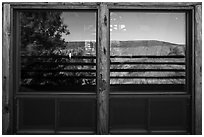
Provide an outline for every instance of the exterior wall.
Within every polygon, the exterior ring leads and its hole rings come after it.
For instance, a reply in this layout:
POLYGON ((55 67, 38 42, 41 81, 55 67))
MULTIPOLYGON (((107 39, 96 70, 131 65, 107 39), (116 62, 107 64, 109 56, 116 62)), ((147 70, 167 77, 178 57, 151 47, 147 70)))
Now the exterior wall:
POLYGON ((13 22, 13 12, 14 8, 20 9, 21 8, 26 8, 47 9, 51 8, 56 9, 65 9, 69 8, 72 9, 85 8, 89 9, 94 8, 100 6, 99 10, 98 21, 98 37, 98 44, 100 48, 97 49, 99 62, 96 64, 100 66, 97 71, 98 75, 97 95, 98 101, 98 106, 97 104, 98 112, 98 134, 108 134, 108 108, 109 80, 108 76, 109 74, 108 67, 109 69, 108 54, 109 43, 108 28, 109 30, 108 15, 107 8, 119 8, 132 9, 136 8, 145 9, 175 9, 173 8, 182 9, 189 9, 194 10, 195 14, 194 23, 193 37, 195 45, 194 44, 195 50, 194 54, 195 68, 194 72, 195 76, 195 85, 194 83, 195 91, 195 105, 194 103, 195 111, 195 129, 194 127, 195 133, 193 134, 202 134, 202 75, 202 70, 201 72, 202 64, 202 51, 201 53, 202 45, 202 33, 201 35, 202 27, 202 22, 201 24, 202 16, 201 14, 202 10, 202 3, 185 2, 185 3, 179 2, 181 3, 3 3, 3 42, 2 46, 3 60, 3 71, 2 79, 3 83, 2 98, 2 128, 3 134, 14 134, 14 127, 13 112, 14 108, 13 103, 13 78, 14 73, 12 69, 13 63, 13 40, 13 32, 12 28, 13 22))

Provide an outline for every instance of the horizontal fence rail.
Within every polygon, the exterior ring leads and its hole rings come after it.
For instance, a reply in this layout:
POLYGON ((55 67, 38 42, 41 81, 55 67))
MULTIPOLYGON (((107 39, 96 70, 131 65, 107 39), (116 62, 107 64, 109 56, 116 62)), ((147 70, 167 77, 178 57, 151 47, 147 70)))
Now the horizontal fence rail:
MULTIPOLYGON (((121 85, 121 89, 129 91, 129 84, 133 84, 152 85, 157 84, 162 85, 167 88, 169 88, 169 86, 168 86, 163 85, 169 83, 167 84, 178 85, 185 84, 185 78, 186 80, 185 71, 186 73, 185 64, 186 66, 185 60, 185 56, 181 55, 158 56, 150 55, 139 55, 133 56, 129 55, 121 56, 116 55, 114 56, 109 56, 111 57, 110 66, 110 83, 112 86, 121 85)), ((148 87, 144 86, 145 90, 148 87)), ((136 85, 136 89, 138 88, 136 85)), ((119 90, 118 87, 117 90, 119 90)), ((116 89, 112 90, 113 91, 116 89)))
POLYGON ((62 58, 75 59, 96 59, 96 56, 70 56, 72 57, 59 55, 48 56, 42 55, 44 56, 20 56, 23 58, 62 58))
POLYGON ((86 69, 88 70, 84 69, 22 69, 22 71, 27 72, 96 72, 96 70, 94 70, 88 69, 90 70, 86 69))
MULTIPOLYGON (((185 71, 186 71, 185 66, 186 65, 185 60, 172 61, 172 59, 185 59, 185 56, 172 56, 174 55, 168 56, 162 56, 144 55, 132 56, 126 55, 128 56, 110 56, 110 79, 125 79, 129 80, 133 79, 160 80, 186 80, 185 71), (146 59, 145 61, 137 60, 121 60, 124 59, 134 59, 146 59), (164 73, 176 73, 173 75, 164 75, 164 73), (141 75, 133 74, 136 72, 141 73, 141 75), (156 73, 152 74, 142 75, 146 73, 156 73), (160 60, 164 58, 166 60, 160 60)), ((68 57, 70 56, 58 55, 48 56, 42 55, 44 56, 20 56, 24 59, 28 59, 28 61, 22 61, 21 78, 24 79, 42 79, 53 80, 57 79, 61 80, 66 79, 96 79, 96 56, 74 56, 68 57), (35 75, 38 74, 43 74, 45 75, 35 75)))
MULTIPOLYGON (((44 56, 20 56, 23 58, 64 58, 79 59, 96 59, 96 56, 70 56, 72 57, 59 55, 48 56, 42 55, 44 56)), ((162 56, 146 55, 139 55, 137 56, 110 56, 110 58, 185 58, 185 56, 178 55, 176 56, 171 55, 167 56, 162 56)))
MULTIPOLYGON (((156 72, 160 71, 165 72, 172 72, 170 71, 177 72, 185 72, 185 69, 110 69, 111 72, 141 72, 152 71, 150 72, 156 71, 156 72)), ((72 69, 68 70, 69 69, 52 69, 54 70, 48 69, 22 69, 22 71, 29 72, 96 72, 96 70, 92 70, 78 69, 74 69, 76 70, 72 69)))
POLYGON ((172 72, 170 71, 177 72, 185 72, 185 69, 110 69, 111 72, 144 72, 149 71, 154 72, 152 71, 156 72, 155 71, 157 72, 159 71, 166 72, 172 72))
POLYGON ((21 77, 22 78, 37 78, 52 79, 57 79, 55 78, 60 79, 75 79, 73 78, 82 79, 94 79, 97 77, 95 76, 65 76, 67 77, 63 76, 30 76, 26 75, 21 77))
POLYGON ((124 64, 128 64, 133 65, 131 64, 136 65, 142 64, 143 66, 143 64, 146 65, 167 65, 165 64, 174 65, 185 65, 185 62, 110 62, 111 65, 117 65, 124 64))
MULTIPOLYGON (((162 77, 158 76, 159 77, 151 76, 153 77, 149 76, 143 76, 145 77, 136 76, 112 76, 109 78, 120 79, 183 79, 186 77, 184 76, 166 76, 162 77)), ((68 77, 60 76, 22 76, 22 78, 42 78, 53 79, 57 78, 62 79, 78 78, 87 79, 94 79, 97 77, 95 76, 66 76, 68 77)))
MULTIPOLYGON (((77 62, 67 62, 63 61, 59 62, 60 61, 56 62, 50 62, 52 61, 46 62, 45 62, 36 61, 32 62, 32 64, 41 65, 67 65, 65 66, 70 65, 76 66, 74 65, 78 66, 79 65, 86 66, 96 66, 96 63, 91 63, 77 62)), ((27 65, 25 64, 21 63, 23 64, 21 65, 27 65)))
POLYGON ((166 76, 162 77, 158 76, 159 77, 155 76, 150 77, 152 76, 140 76, 142 77, 138 76, 112 76, 109 78, 120 79, 183 79, 186 77, 184 76, 166 76))
POLYGON ((185 56, 178 55, 176 56, 171 55, 167 56, 161 56, 147 55, 139 55, 137 56, 110 56, 110 58, 185 58, 185 56))

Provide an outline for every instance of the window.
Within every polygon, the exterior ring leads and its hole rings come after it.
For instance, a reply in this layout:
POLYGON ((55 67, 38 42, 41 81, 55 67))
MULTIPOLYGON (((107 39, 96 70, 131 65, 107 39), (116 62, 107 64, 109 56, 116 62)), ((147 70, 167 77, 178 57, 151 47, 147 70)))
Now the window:
POLYGON ((110 84, 185 84, 185 69, 186 59, 185 61, 186 43, 185 12, 167 12, 163 11, 159 12, 130 11, 110 11, 110 40, 111 72, 111 78, 110 84))
POLYGON ((36 11, 19 11, 18 16, 20 25, 19 29, 20 33, 19 43, 18 47, 20 47, 19 51, 21 57, 19 62, 21 62, 20 81, 20 92, 28 92, 55 91, 57 90, 66 92, 69 91, 75 92, 76 90, 89 91, 95 92, 94 88, 96 84, 96 13, 94 10, 93 12, 85 10, 83 11, 54 11, 52 10, 40 11, 34 10, 36 11))
POLYGON ((201 28, 201 3, 32 3, 3 3, 3 10, 3 123, 3 134, 145 134, 149 135, 156 134, 201 134, 201 28))

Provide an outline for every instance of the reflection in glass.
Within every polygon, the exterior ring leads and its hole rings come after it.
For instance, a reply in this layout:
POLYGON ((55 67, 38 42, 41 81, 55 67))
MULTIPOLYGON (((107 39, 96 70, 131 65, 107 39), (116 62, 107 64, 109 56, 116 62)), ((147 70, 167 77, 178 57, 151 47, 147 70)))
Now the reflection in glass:
POLYGON ((185 84, 185 47, 186 43, 185 32, 185 12, 127 12, 115 11, 110 13, 110 54, 111 58, 110 75, 110 84, 185 84))
POLYGON ((62 88, 67 86, 71 88, 66 88, 66 90, 72 90, 76 87, 80 86, 95 85, 96 69, 96 12, 78 11, 65 12, 57 11, 23 11, 19 13, 20 21, 20 27, 21 33, 20 42, 21 52, 20 50, 21 58, 21 81, 22 91, 24 88, 22 87, 36 88, 40 86, 43 87, 52 87, 51 91, 53 87, 58 87, 62 88))

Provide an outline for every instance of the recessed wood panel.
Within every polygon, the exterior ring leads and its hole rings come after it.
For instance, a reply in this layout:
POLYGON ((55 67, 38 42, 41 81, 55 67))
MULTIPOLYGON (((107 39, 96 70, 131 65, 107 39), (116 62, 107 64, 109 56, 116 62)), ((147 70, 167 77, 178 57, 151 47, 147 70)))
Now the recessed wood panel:
POLYGON ((110 104, 110 129, 113 130, 133 130, 137 130, 146 129, 147 126, 146 115, 147 117, 146 101, 145 99, 135 98, 137 99, 131 99, 127 98, 123 99, 120 98, 116 99, 111 99, 110 104))
POLYGON ((80 98, 78 99, 63 99, 59 100, 58 109, 58 130, 69 131, 95 131, 96 127, 96 104, 95 99, 84 99, 80 98))
POLYGON ((151 113, 150 124, 151 130, 187 130, 189 126, 189 114, 190 114, 188 110, 189 109, 189 105, 187 99, 177 98, 153 98, 155 99, 151 99, 150 108, 151 113))
POLYGON ((55 113, 55 109, 54 100, 52 99, 38 99, 28 98, 26 99, 20 99, 19 102, 19 128, 22 129, 54 129, 55 113))

